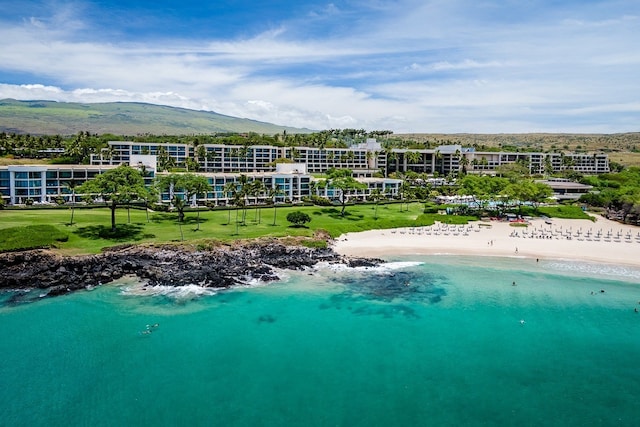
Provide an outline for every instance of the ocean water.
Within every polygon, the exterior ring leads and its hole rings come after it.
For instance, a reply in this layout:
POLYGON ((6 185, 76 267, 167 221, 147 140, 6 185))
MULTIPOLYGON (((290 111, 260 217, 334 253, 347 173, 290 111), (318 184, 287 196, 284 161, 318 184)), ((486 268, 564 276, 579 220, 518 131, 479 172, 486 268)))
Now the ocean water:
POLYGON ((640 312, 640 269, 564 261, 434 256, 394 259, 380 268, 352 269, 322 266, 310 271, 287 273, 283 282, 215 293, 196 288, 146 288, 136 282, 122 282, 51 299, 6 292, 0 296, 0 426, 214 426, 464 426, 582 426, 637 425, 640 421, 640 312))

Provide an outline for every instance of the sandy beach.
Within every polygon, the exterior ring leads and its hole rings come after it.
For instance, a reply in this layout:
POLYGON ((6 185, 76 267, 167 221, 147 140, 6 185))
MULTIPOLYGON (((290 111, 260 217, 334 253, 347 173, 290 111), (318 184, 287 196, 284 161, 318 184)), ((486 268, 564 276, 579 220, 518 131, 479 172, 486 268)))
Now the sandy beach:
POLYGON ((507 222, 497 221, 477 221, 464 226, 437 223, 428 227, 422 227, 367 231, 342 235, 334 242, 333 247, 337 252, 346 255, 381 257, 398 255, 443 254, 534 258, 541 259, 568 259, 640 266, 640 228, 611 221, 601 217, 594 217, 597 221, 581 220, 555 219, 550 220, 536 219, 529 221, 527 227, 516 227, 507 222))

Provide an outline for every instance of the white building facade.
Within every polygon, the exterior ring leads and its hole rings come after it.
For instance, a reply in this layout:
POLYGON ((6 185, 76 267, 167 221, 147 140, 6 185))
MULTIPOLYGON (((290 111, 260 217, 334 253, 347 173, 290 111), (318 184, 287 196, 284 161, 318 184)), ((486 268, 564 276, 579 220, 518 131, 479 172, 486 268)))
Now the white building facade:
POLYGON ((441 176, 463 172, 493 174, 503 165, 519 163, 527 167, 531 175, 542 175, 571 170, 584 174, 597 174, 610 172, 608 155, 603 153, 509 152, 479 151, 458 145, 446 145, 431 149, 395 149, 386 150, 373 138, 364 143, 347 148, 297 147, 263 145, 249 146, 212 144, 202 144, 196 147, 188 144, 167 144, 118 141, 109 142, 109 148, 91 157, 91 163, 95 165, 116 165, 129 162, 134 155, 161 155, 170 157, 172 165, 181 166, 190 158, 198 162, 200 172, 242 173, 275 171, 277 164, 286 161, 305 164, 309 173, 323 173, 332 168, 351 169, 356 177, 370 177, 398 172, 404 173, 410 171, 441 176))

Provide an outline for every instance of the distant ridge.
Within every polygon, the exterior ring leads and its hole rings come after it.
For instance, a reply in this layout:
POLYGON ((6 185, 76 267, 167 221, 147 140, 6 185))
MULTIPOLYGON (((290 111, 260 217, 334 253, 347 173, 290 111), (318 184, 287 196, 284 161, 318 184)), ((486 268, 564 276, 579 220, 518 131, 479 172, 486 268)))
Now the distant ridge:
POLYGON ((110 133, 117 135, 137 135, 141 134, 170 135, 208 134, 219 132, 253 132, 261 134, 272 134, 281 133, 285 130, 289 133, 310 133, 310 129, 302 129, 228 116, 212 112, 143 103, 129 102, 97 103, 79 103, 35 100, 29 101, 22 101, 11 99, 2 99, 0 103, 0 132, 40 135, 72 135, 82 131, 100 134, 110 133))

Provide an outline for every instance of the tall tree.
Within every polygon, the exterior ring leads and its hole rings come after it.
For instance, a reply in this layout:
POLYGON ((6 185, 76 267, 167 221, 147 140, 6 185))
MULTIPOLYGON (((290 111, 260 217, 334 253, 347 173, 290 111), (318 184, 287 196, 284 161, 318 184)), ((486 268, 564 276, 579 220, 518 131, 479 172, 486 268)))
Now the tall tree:
MULTIPOLYGON (((189 174, 183 174, 180 184, 184 189, 187 200, 195 203, 197 208, 197 200, 198 196, 204 194, 205 196, 210 187, 209 183, 207 178, 201 175, 189 174)), ((196 230, 200 230, 200 209, 197 209, 197 227, 196 230)))
POLYGON ((335 189, 338 189, 340 193, 339 199, 341 204, 341 216, 345 216, 346 205, 348 198, 348 193, 357 190, 366 188, 366 185, 355 180, 352 175, 352 171, 348 169, 335 169, 328 172, 328 176, 330 184, 329 185, 335 189))
POLYGON ((243 208, 242 217, 242 223, 245 224, 246 222, 246 208, 248 200, 247 201, 250 189, 248 176, 244 174, 240 174, 237 180, 237 184, 241 187, 238 189, 239 195, 243 200, 241 204, 243 208))
MULTIPOLYGON (((237 191, 237 186, 235 182, 228 182, 224 185, 223 190, 223 192, 227 200, 227 204, 229 204, 231 200, 233 200, 234 196, 237 191)), ((228 220, 227 225, 230 224, 230 219, 231 211, 232 210, 228 209, 228 220)))
POLYGON ((376 188, 374 188, 371 192, 369 198, 375 203, 374 218, 375 219, 379 218, 377 216, 378 205, 380 201, 383 197, 383 194, 380 189, 376 188))
POLYGON ((269 188, 268 191, 268 196, 274 208, 273 224, 271 225, 275 226, 276 224, 276 217, 277 213, 276 198, 279 195, 283 193, 279 184, 275 184, 274 186, 269 188))
POLYGON ((73 225, 74 215, 74 209, 76 200, 75 199, 75 195, 76 189, 78 186, 77 180, 71 179, 65 183, 65 187, 70 190, 72 194, 71 199, 71 216, 70 223, 71 227, 73 225))
MULTIPOLYGON (((184 221, 184 209, 190 204, 195 202, 197 205, 197 196, 207 192, 210 187, 208 180, 204 176, 191 173, 175 173, 159 176, 156 181, 156 187, 163 192, 169 191, 169 197, 173 206, 178 212, 179 222, 184 221), (175 203, 179 200, 183 200, 174 193, 183 193, 184 203, 175 203)), ((198 209, 198 231, 199 229, 199 223, 200 213, 198 209)))
POLYGON ((94 196, 98 196, 107 202, 111 212, 111 231, 116 232, 116 210, 118 206, 125 204, 136 198, 141 199, 148 197, 148 192, 144 185, 144 181, 139 171, 127 165, 121 165, 116 168, 105 172, 77 187, 76 192, 90 197, 94 196))
POLYGON ((254 199, 256 206, 254 221, 260 224, 261 218, 261 205, 259 201, 260 196, 262 195, 265 190, 264 183, 258 179, 255 179, 249 183, 248 188, 248 192, 254 199))

